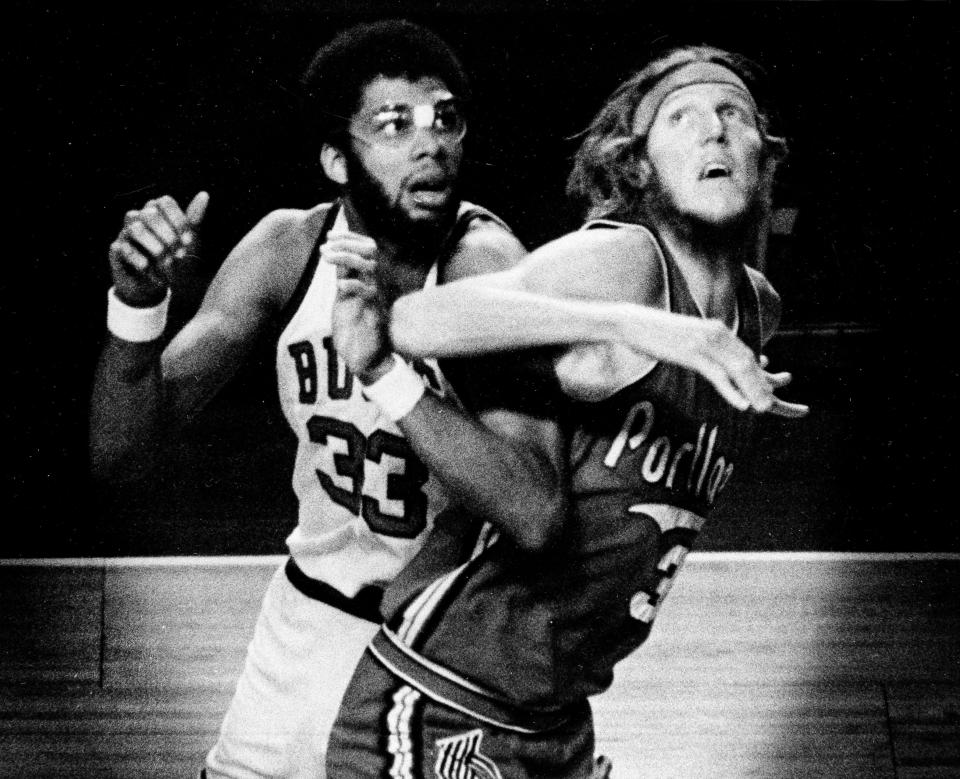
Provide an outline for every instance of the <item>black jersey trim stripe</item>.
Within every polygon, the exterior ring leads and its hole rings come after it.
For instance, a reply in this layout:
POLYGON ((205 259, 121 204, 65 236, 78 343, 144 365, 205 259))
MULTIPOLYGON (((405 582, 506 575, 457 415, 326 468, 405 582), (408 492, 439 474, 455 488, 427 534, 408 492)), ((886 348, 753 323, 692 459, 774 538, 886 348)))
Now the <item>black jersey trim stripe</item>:
POLYGON ((330 204, 317 237, 311 250, 304 268, 296 287, 289 300, 283 308, 279 318, 280 331, 285 330, 302 303, 314 279, 319 260, 319 248, 326 239, 327 235, 332 228, 340 208, 340 203, 337 201, 330 204))
POLYGON ((512 231, 504 221, 484 207, 465 201, 461 201, 454 222, 437 255, 440 259, 434 266, 436 270, 436 278, 435 283, 439 285, 442 271, 441 262, 449 260, 453 255, 455 248, 466 233, 471 223, 477 220, 491 221, 512 234, 512 231))
MULTIPOLYGON (((670 281, 670 272, 664 249, 661 245, 655 233, 645 224, 620 222, 612 220, 599 219, 586 222, 580 230, 600 229, 618 229, 625 228, 635 230, 648 237, 656 250, 660 266, 661 273, 665 281, 665 300, 662 310, 669 312, 673 310, 673 291, 670 281)), ((610 389, 604 399, 611 397, 622 390, 649 376, 661 362, 650 357, 649 361, 627 379, 622 380, 616 387, 610 389)))
POLYGON ((584 702, 552 711, 537 711, 518 707, 471 683, 453 672, 434 663, 399 643, 389 630, 381 628, 368 646, 368 650, 377 661, 393 674, 419 690, 425 695, 440 704, 469 715, 481 721, 516 732, 529 734, 545 732, 562 725, 575 716, 583 716, 584 702))
POLYGON ((513 231, 507 223, 496 214, 487 208, 467 201, 462 201, 458 215, 458 220, 462 221, 464 225, 468 224, 475 219, 479 219, 491 221, 513 235, 513 231))
POLYGON ((346 613, 376 624, 381 624, 380 605, 383 595, 382 588, 374 586, 363 587, 355 597, 347 597, 327 583, 310 577, 302 571, 291 556, 285 564, 285 574, 292 585, 306 597, 319 601, 346 613))
POLYGON ((741 311, 740 324, 737 330, 738 336, 758 355, 764 343, 763 323, 758 282, 754 275, 759 272, 743 265, 743 278, 738 286, 738 306, 741 311))

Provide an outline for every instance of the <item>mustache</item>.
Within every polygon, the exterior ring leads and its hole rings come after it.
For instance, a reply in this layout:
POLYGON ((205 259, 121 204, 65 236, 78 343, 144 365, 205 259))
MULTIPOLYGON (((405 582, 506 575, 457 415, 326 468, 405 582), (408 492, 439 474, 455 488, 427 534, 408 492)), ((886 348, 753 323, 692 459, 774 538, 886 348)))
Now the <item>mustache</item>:
POLYGON ((642 198, 642 215, 654 223, 670 225, 680 239, 693 248, 705 250, 731 249, 746 250, 758 237, 760 224, 764 217, 764 199, 759 186, 743 212, 721 223, 713 223, 682 212, 678 206, 674 197, 656 171, 652 170, 642 198))
POLYGON ((408 189, 449 187, 454 185, 454 175, 450 166, 437 160, 410 173, 401 179, 401 186, 408 189))
POLYGON ((359 160, 347 157, 350 180, 348 189, 368 227, 376 234, 416 246, 428 247, 440 242, 455 221, 460 199, 460 183, 451 166, 441 165, 439 159, 428 162, 401 179, 401 185, 394 193, 388 193, 380 182, 359 160), (411 183, 416 181, 433 183, 441 181, 450 192, 447 207, 438 219, 421 223, 408 219, 400 203, 403 193, 410 190, 411 183))

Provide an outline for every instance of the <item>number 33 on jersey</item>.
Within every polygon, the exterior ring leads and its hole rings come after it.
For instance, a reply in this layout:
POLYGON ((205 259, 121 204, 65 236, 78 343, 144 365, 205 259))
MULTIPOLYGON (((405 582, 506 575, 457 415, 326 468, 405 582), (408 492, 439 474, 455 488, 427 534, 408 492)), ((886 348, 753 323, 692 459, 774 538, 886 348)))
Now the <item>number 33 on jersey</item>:
MULTIPOLYGON (((428 478, 428 472, 402 437, 380 425, 383 421, 377 409, 376 427, 366 436, 357 426, 361 421, 312 413, 306 421, 308 440, 316 445, 317 478, 330 499, 353 514, 361 516, 374 533, 410 539, 420 534, 426 526, 427 498, 422 489, 428 478)), ((318 386, 317 358, 310 342, 304 341, 288 345, 288 351, 295 364, 300 388, 299 403, 315 407, 323 388, 318 386)), ((346 402, 345 408, 350 408, 358 388, 353 377, 336 355, 331 336, 322 338, 326 364, 326 400, 346 402)), ((428 384, 438 385, 431 367, 421 363, 418 367, 428 384)))

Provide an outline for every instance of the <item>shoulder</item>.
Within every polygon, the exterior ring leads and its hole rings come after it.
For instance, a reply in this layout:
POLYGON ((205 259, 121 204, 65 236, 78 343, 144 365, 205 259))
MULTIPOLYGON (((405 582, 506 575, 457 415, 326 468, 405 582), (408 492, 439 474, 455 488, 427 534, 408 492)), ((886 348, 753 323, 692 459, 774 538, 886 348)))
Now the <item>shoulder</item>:
POLYGON ((510 229, 505 222, 487 209, 468 203, 463 203, 458 216, 457 235, 456 241, 443 268, 442 281, 446 282, 477 275, 502 271, 514 267, 527 253, 526 248, 510 229))
POLYGON ((584 229, 569 233, 544 245, 530 254, 523 264, 522 287, 528 291, 560 297, 573 297, 653 305, 662 304, 666 283, 663 257, 655 237, 646 228, 630 225, 619 228, 584 229))
POLYGON ((762 341, 765 345, 775 333, 779 325, 782 307, 780 296, 762 272, 750 266, 745 266, 749 280, 757 294, 762 333, 762 341))
POLYGON ((659 246, 652 232, 646 228, 639 225, 619 225, 615 223, 598 224, 596 226, 583 228, 569 233, 545 245, 556 251, 589 252, 598 251, 604 257, 621 256, 634 262, 646 262, 660 257, 659 246))
POLYGON ((310 209, 280 209, 272 211, 258 221, 229 254, 218 276, 223 275, 225 282, 249 287, 252 294, 257 294, 270 304, 282 306, 297 286, 331 205, 322 204, 310 209))
POLYGON ((274 252, 283 252, 299 248, 305 244, 312 246, 319 234, 326 216, 332 205, 325 203, 310 209, 278 209, 270 212, 257 223, 244 238, 238 247, 246 244, 269 248, 274 252))

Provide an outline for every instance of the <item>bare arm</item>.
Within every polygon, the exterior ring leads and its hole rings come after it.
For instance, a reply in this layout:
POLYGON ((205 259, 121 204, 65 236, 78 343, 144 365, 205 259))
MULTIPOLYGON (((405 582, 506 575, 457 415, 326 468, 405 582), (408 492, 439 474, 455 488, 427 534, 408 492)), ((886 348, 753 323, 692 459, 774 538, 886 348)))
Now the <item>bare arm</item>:
POLYGON ((792 415, 795 409, 778 402, 773 394, 776 384, 769 379, 747 346, 719 322, 664 311, 662 282, 648 238, 631 230, 573 232, 534 251, 515 269, 405 296, 393 304, 390 337, 401 354, 451 356, 552 344, 573 346, 557 363, 558 374, 569 393, 588 401, 603 397, 642 375, 658 359, 701 372, 734 407, 792 415))
POLYGON ((450 403, 427 393, 399 425, 410 444, 427 467, 472 514, 490 520, 525 550, 536 551, 549 545, 562 525, 567 510, 564 461, 565 444, 559 425, 547 417, 536 417, 506 408, 494 408, 472 417, 450 403))
MULTIPOLYGON (((91 466, 96 477, 122 481, 140 477, 149 468, 161 444, 187 421, 234 373, 277 306, 280 285, 277 267, 280 257, 295 251, 282 219, 275 214, 258 224, 229 255, 210 286, 196 315, 163 348, 164 336, 145 343, 133 343, 109 334, 99 360, 92 393, 90 427, 91 466)), ((182 243, 182 232, 197 226, 181 214, 172 199, 161 199, 128 216, 127 225, 111 249, 111 265, 117 294, 132 304, 154 301, 164 291, 176 269, 177 249, 182 243)))

